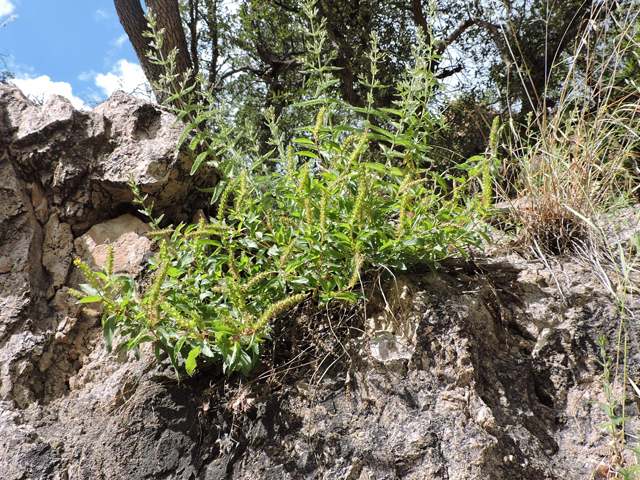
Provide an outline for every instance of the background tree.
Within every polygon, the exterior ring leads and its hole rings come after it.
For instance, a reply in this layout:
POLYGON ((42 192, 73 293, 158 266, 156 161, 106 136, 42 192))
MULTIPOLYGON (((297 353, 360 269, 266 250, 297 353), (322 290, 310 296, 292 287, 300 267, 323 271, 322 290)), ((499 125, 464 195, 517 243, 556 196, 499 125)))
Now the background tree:
MULTIPOLYGON (((411 48, 419 28, 428 33, 436 57, 429 66, 433 73, 458 89, 453 100, 464 98, 465 105, 473 99, 482 105, 476 111, 506 112, 522 120, 530 111, 539 114, 556 105, 564 79, 563 71, 569 64, 563 63, 568 48, 590 22, 607 23, 606 5, 588 0, 561 0, 554 2, 531 0, 498 3, 480 0, 470 4, 457 0, 439 0, 428 10, 424 0, 317 0, 318 22, 322 21, 330 42, 326 48, 339 83, 335 87, 343 100, 356 107, 363 106, 365 95, 359 82, 370 71, 369 56, 372 31, 376 33, 386 57, 380 66, 379 80, 389 88, 376 90, 376 107, 392 107, 397 95, 395 87, 411 59, 411 48)), ((304 20, 295 0, 238 0, 233 9, 224 0, 145 0, 145 4, 158 15, 158 28, 165 28, 164 56, 174 47, 179 50, 176 60, 177 74, 184 75, 189 69, 201 74, 207 89, 213 89, 219 102, 231 105, 236 121, 251 123, 261 130, 260 139, 263 153, 266 149, 267 130, 260 112, 271 106, 285 126, 295 127, 303 121, 289 113, 289 105, 303 99, 308 86, 299 58, 309 45, 299 26, 304 20)), ((146 75, 152 83, 159 79, 163 69, 145 57, 150 41, 141 34, 147 27, 139 0, 114 0, 120 20, 131 40, 146 75)), ((481 114, 471 123, 479 125, 472 137, 486 136, 490 120, 481 114)), ((160 102, 164 95, 156 92, 160 102)))
MULTIPOLYGON (((158 29, 164 29, 164 44, 160 53, 165 59, 173 49, 177 49, 175 73, 179 75, 177 81, 191 81, 186 76, 188 71, 192 69, 193 63, 188 50, 179 7, 177 0, 145 0, 146 7, 152 11, 157 17, 157 23, 158 29)), ((113 0, 119 19, 133 46, 145 75, 152 86, 160 81, 161 77, 164 73, 164 67, 151 62, 147 55, 151 48, 149 38, 142 34, 148 30, 147 21, 139 0, 113 0)), ((159 103, 166 100, 166 93, 153 89, 159 103)))

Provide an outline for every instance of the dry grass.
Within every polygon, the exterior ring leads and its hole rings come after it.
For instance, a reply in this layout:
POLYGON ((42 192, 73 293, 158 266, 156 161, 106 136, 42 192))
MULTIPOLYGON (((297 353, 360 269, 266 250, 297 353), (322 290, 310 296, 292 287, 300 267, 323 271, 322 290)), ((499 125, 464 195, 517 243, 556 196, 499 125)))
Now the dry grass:
POLYGON ((547 252, 558 254, 571 250, 586 239, 588 227, 581 217, 591 218, 598 212, 636 202, 639 192, 638 146, 640 142, 640 86, 632 81, 621 82, 620 68, 640 53, 638 12, 595 12, 593 21, 586 24, 582 35, 576 40, 573 54, 554 66, 559 71, 563 66, 567 71, 558 108, 553 111, 540 111, 531 117, 524 134, 510 121, 503 126, 501 139, 506 151, 515 152, 517 177, 500 192, 504 198, 511 196, 512 214, 521 227, 517 245, 526 249, 536 244, 547 252), (513 201, 513 192, 520 201, 513 201))

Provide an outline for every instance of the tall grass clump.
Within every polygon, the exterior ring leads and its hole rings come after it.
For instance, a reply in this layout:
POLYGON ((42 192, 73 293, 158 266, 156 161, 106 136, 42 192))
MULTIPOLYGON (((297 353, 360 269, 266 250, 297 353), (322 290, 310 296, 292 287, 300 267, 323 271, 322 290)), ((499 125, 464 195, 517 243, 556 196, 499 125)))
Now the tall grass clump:
MULTIPOLYGON (((325 30, 312 23, 318 16, 310 1, 303 7, 307 17, 308 54, 301 60, 308 78, 306 99, 295 106, 305 118, 313 117, 311 124, 294 132, 282 132, 273 110, 264 111, 265 124, 270 132, 272 149, 263 156, 255 146, 255 130, 225 125, 226 114, 215 108, 211 94, 198 85, 185 88, 168 100, 187 125, 182 141, 188 142, 194 158, 193 171, 203 164, 215 165, 223 174, 223 180, 210 190, 218 213, 200 223, 155 230, 152 235, 161 245, 151 267, 156 273, 145 292, 128 276, 115 277, 109 269, 94 273, 79 262, 90 283, 82 287, 87 296, 80 302, 102 301, 105 336, 108 347, 117 335, 123 337, 122 348, 137 350, 142 342, 154 342, 158 356, 164 350, 177 370, 183 365, 189 374, 202 362, 220 362, 227 374, 238 370, 246 374, 260 360, 263 342, 270 337, 276 317, 304 301, 320 307, 333 301, 354 302, 364 297, 363 283, 372 272, 392 273, 420 263, 436 267, 443 258, 466 255, 467 247, 480 245, 483 239, 476 212, 482 205, 467 196, 467 183, 477 180, 433 171, 420 167, 430 148, 426 140, 439 121, 439 113, 431 99, 437 84, 429 68, 431 42, 421 36, 414 49, 414 64, 399 86, 400 95, 393 109, 377 110, 373 107, 373 91, 381 87, 376 79, 377 63, 383 56, 373 41, 371 76, 361 83, 370 92, 365 106, 356 110, 339 99, 332 67, 328 66, 325 30)), ((172 58, 154 58, 169 68, 164 81, 173 83, 172 58)), ((153 214, 133 186, 145 214, 153 214)))
MULTIPOLYGON (((603 3, 594 6, 591 19, 585 23, 581 34, 575 41, 571 54, 559 59, 551 68, 550 77, 565 72, 557 105, 553 110, 544 107, 530 116, 527 124, 521 127, 512 119, 507 119, 501 128, 501 137, 507 150, 514 153, 518 173, 515 183, 503 188, 502 196, 513 202, 514 193, 520 200, 513 203, 513 212, 521 226, 519 244, 527 250, 532 247, 550 253, 561 253, 572 249, 576 242, 583 242, 588 234, 588 226, 580 217, 592 218, 594 214, 636 201, 639 196, 638 150, 640 137, 640 85, 630 72, 640 72, 639 9, 630 7, 629 11, 609 10, 609 4, 603 3)), ((546 98, 551 92, 530 92, 531 97, 546 98)))

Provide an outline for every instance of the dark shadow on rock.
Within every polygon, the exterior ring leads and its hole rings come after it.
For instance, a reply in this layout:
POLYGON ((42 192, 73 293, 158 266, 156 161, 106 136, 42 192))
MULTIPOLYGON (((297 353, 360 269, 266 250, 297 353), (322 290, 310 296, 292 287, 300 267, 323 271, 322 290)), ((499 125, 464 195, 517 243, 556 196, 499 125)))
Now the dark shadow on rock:
POLYGON ((160 129, 162 118, 162 114, 160 110, 152 105, 146 104, 141 107, 133 113, 133 115, 136 121, 132 133, 135 138, 139 138, 152 139, 156 138, 160 129))

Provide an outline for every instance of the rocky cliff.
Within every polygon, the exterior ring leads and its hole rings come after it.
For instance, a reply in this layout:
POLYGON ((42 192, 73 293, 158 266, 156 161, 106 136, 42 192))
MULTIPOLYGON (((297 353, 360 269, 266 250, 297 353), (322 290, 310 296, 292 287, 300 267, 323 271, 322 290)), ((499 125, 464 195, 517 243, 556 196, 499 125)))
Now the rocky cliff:
MULTIPOLYGON (((37 105, 27 99, 16 87, 2 84, 0 88, 0 343, 0 397, 22 408, 37 400, 45 403, 67 392, 69 379, 81 368, 84 357, 91 349, 86 337, 94 320, 79 320, 76 309, 70 305, 65 284, 76 284, 71 256, 100 256, 100 248, 95 252, 94 228, 85 236, 90 227, 126 213, 138 213, 132 203, 133 195, 128 183, 131 178, 154 200, 158 215, 164 213, 175 222, 188 220, 194 209, 208 204, 196 187, 216 183, 215 175, 204 170, 196 177, 189 177, 191 161, 187 153, 175 151, 182 129, 173 116, 156 107, 119 92, 89 113, 76 111, 65 98, 54 96, 45 105, 37 105)), ((107 235, 98 236, 97 243, 118 242, 126 234, 139 236, 147 226, 132 216, 107 235)), ((128 245, 118 256, 136 255, 128 245)))
MULTIPOLYGON (((626 312, 630 376, 638 383, 640 298, 624 295, 625 305, 616 305, 603 277, 608 267, 589 258, 527 260, 515 254, 445 264, 437 274, 417 271, 380 288, 365 307, 319 313, 302 307, 275 325, 276 336, 264 365, 248 378, 225 376, 214 367, 178 383, 170 369, 145 349, 140 360, 104 350, 99 319, 80 311, 67 293, 80 279, 71 262, 74 254, 96 264, 103 262, 107 243, 115 246, 116 270, 140 275, 152 253, 145 222, 135 216, 128 180, 129 173, 173 223, 189 219, 196 209, 207 205, 196 188, 217 181, 212 171, 189 177, 189 155, 174 150, 181 128, 167 112, 119 93, 89 113, 75 111, 65 99, 56 96, 44 105, 34 105, 12 86, 0 86, 0 479, 297 479, 301 478, 372 479, 574 479, 607 478, 614 453, 610 436, 599 426, 608 420, 597 401, 605 401, 596 339, 604 334, 615 349, 621 330, 621 312, 626 312)), ((639 430, 637 397, 625 401, 627 443, 633 445, 639 430)), ((626 238, 638 228, 638 210, 625 212, 626 238)))

